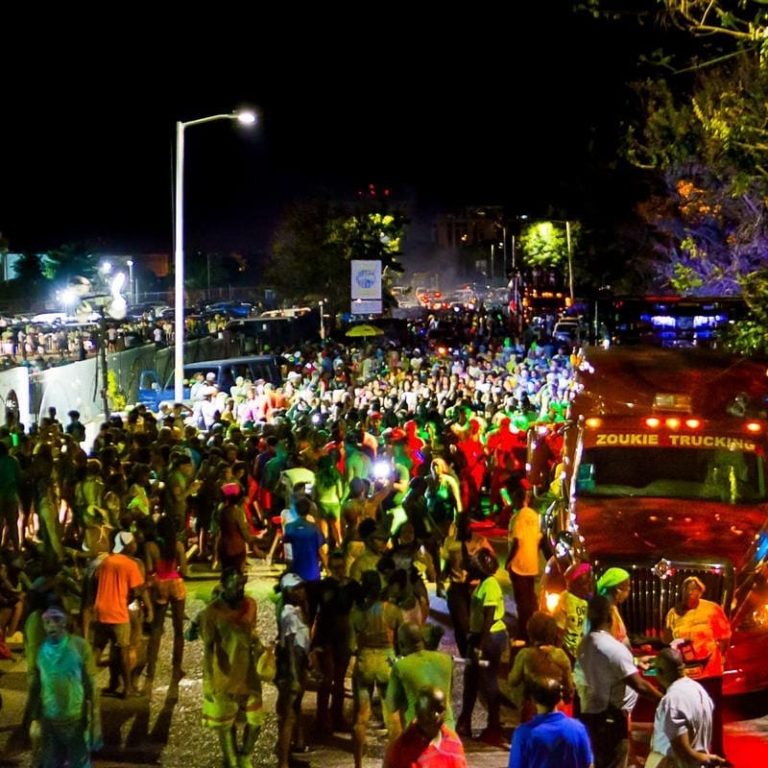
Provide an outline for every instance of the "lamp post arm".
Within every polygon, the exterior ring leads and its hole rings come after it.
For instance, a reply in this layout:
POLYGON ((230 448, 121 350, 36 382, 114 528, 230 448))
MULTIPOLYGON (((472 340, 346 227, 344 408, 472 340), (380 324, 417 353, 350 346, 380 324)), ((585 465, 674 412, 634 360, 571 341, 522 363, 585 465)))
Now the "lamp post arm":
POLYGON ((187 127, 220 120, 238 120, 238 114, 234 112, 230 113, 219 114, 183 122, 177 123, 177 127, 179 124, 183 129, 187 127))

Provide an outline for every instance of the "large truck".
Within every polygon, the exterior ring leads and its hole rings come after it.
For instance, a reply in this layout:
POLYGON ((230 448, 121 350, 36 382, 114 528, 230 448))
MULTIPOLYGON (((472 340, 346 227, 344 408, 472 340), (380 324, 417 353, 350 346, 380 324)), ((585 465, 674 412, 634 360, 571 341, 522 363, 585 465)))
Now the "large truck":
POLYGON ((765 365, 698 352, 635 348, 595 351, 583 365, 562 441, 562 461, 552 455, 553 436, 537 426, 529 443, 529 469, 532 482, 541 486, 551 468, 556 466, 555 497, 543 520, 552 554, 542 581, 542 604, 554 605, 563 585, 562 574, 572 562, 591 562, 596 575, 615 565, 631 573, 631 595, 621 609, 634 645, 659 642, 667 613, 679 599, 683 580, 694 574, 706 584, 706 598, 721 603, 732 625, 732 643, 726 657, 725 694, 736 694, 768 688, 768 494, 766 466, 768 380, 765 365))

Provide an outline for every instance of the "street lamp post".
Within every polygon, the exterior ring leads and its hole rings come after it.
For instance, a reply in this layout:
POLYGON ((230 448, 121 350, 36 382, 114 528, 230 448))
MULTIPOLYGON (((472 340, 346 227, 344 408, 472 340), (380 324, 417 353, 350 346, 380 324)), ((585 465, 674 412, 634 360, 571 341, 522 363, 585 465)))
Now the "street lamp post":
POLYGON ((490 267, 489 283, 492 287, 493 285, 495 269, 495 243, 491 243, 490 250, 490 267))
POLYGON ((136 297, 135 293, 134 280, 133 269, 134 263, 132 259, 129 259, 125 262, 129 270, 129 287, 128 296, 130 297, 130 301, 132 305, 136 303, 136 297))
POLYGON ((176 126, 175 208, 174 213, 175 225, 174 268, 175 272, 174 321, 175 340, 174 351, 174 397, 177 402, 182 402, 183 396, 184 338, 185 333, 184 314, 184 245, 183 236, 184 232, 183 211, 184 151, 185 130, 187 127, 220 120, 236 120, 245 125, 253 125, 256 121, 256 115, 249 111, 242 111, 215 115, 185 122, 177 121, 176 126))

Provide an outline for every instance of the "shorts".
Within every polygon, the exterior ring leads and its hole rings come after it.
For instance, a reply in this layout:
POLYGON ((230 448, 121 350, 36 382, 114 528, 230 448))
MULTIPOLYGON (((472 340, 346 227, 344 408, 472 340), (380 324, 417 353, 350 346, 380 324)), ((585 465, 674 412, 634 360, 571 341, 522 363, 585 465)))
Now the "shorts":
POLYGON ((93 644, 95 648, 103 648, 111 639, 117 647, 130 647, 131 633, 131 627, 130 622, 119 624, 108 624, 99 622, 95 622, 93 627, 94 633, 94 640, 93 644))
POLYGON ((259 727, 264 723, 265 715, 263 708, 261 691, 260 687, 249 694, 210 693, 204 691, 202 709, 202 721, 204 726, 210 728, 230 728, 235 724, 238 714, 242 712, 249 725, 259 727))
POLYGON ((341 516, 341 504, 338 502, 318 502, 319 510, 322 518, 331 522, 340 520, 341 516))
POLYGON ((175 579, 155 580, 153 597, 156 604, 163 605, 169 602, 179 602, 185 600, 187 595, 186 587, 182 578, 175 579))
POLYGON ((393 650, 388 648, 381 649, 365 649, 359 652, 354 674, 354 680, 356 684, 368 686, 378 683, 385 686, 389 679, 395 655, 393 650))

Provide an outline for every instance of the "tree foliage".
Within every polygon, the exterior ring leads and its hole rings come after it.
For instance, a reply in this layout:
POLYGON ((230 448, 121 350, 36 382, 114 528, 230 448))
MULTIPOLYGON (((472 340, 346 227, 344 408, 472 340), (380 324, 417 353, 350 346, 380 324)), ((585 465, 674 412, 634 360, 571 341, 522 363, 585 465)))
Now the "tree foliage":
POLYGON ((365 198, 350 204, 324 199, 317 199, 296 204, 286 212, 276 231, 272 244, 270 260, 266 272, 266 279, 286 300, 305 301, 327 299, 331 306, 338 309, 350 302, 350 261, 354 259, 381 260, 385 278, 390 270, 403 271, 397 259, 401 252, 401 244, 407 222, 405 215, 397 211, 390 211, 387 201, 365 198))
POLYGON ((655 5, 627 0, 587 0, 580 5, 593 15, 612 18, 633 13, 643 24, 651 19, 672 34, 667 39, 675 42, 646 56, 648 78, 633 85, 640 109, 638 118, 629 130, 625 149, 628 160, 654 177, 653 192, 638 208, 654 240, 643 270, 652 280, 650 287, 685 294, 742 294, 751 309, 751 318, 734 329, 731 341, 741 352, 766 349, 768 321, 764 298, 768 287, 768 41, 768 3, 763 0, 657 0, 655 5))
MULTIPOLYGON (((557 267, 568 262, 568 246, 566 225, 564 223, 548 221, 533 222, 522 229, 520 240, 524 251, 526 263, 533 266, 550 267, 557 267)), ((570 224, 571 236, 571 249, 575 248, 580 229, 576 222, 570 224)))
POLYGON ((80 243, 67 243, 49 251, 42 263, 43 275, 48 279, 60 284, 66 284, 75 277, 84 277, 93 282, 98 277, 99 257, 89 248, 85 245, 80 243))
POLYGON ((656 289, 673 289, 680 293, 740 294, 745 278, 766 268, 764 253, 768 244, 768 67, 765 60, 766 12, 759 4, 745 0, 736 3, 663 0, 668 21, 687 30, 702 43, 685 52, 687 66, 679 66, 680 56, 656 56, 656 61, 668 66, 678 61, 677 76, 656 69, 653 76, 633 86, 641 107, 641 119, 629 129, 626 148, 629 161, 657 175, 656 192, 639 209, 654 233, 653 257, 656 289))

